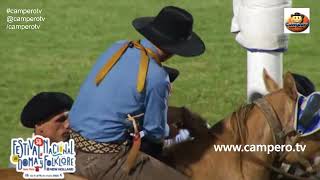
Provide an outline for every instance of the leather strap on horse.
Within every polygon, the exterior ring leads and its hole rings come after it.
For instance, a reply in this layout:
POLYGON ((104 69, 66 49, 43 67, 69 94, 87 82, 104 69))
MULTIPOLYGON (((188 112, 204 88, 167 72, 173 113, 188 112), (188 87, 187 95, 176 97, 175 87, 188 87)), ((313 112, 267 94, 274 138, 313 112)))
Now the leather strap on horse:
POLYGON ((149 60, 149 55, 154 59, 155 59, 158 64, 161 65, 161 62, 159 58, 151 49, 143 47, 140 43, 139 41, 132 41, 128 43, 127 43, 116 52, 107 62, 101 69, 97 75, 95 80, 97 87, 105 77, 116 63, 118 62, 121 57, 126 51, 130 46, 130 48, 134 47, 140 50, 141 54, 141 58, 139 68, 137 80, 137 90, 138 92, 142 92, 144 88, 145 84, 145 80, 147 75, 149 60))
MULTIPOLYGON (((281 144, 281 145, 285 144, 285 138, 288 134, 292 132, 292 130, 291 129, 283 130, 283 129, 276 115, 274 110, 267 100, 263 98, 261 98, 253 102, 260 108, 266 118, 269 125, 272 131, 273 135, 273 139, 276 144, 281 144)), ((262 161, 259 159, 252 156, 250 156, 252 160, 261 165, 277 173, 296 180, 307 180, 310 178, 306 178, 293 175, 283 171, 282 170, 262 161)), ((280 162, 279 160, 280 164, 288 153, 283 153, 283 154, 279 156, 280 162)), ((298 135, 291 143, 291 145, 296 143, 298 141, 299 137, 298 135)))
MULTIPOLYGON (((298 161, 306 170, 307 171, 303 174, 305 175, 312 174, 316 172, 316 166, 313 166, 310 161, 301 154, 301 152, 297 151, 296 154, 298 157, 298 161)), ((289 144, 290 146, 294 146, 297 142, 298 143, 301 137, 300 133, 299 135, 298 133, 289 144)), ((283 162, 285 158, 288 154, 290 152, 284 152, 279 159, 279 162, 283 162)), ((320 170, 320 167, 319 168, 320 170)))
MULTIPOLYGON (((298 135, 292 138, 294 139, 290 141, 292 142, 289 143, 290 146, 293 146, 299 142, 300 138, 300 136, 298 135)), ((289 152, 285 151, 287 152, 283 152, 279 159, 280 162, 283 162, 286 157, 287 156, 289 152)))
POLYGON ((277 144, 281 144, 281 145, 285 143, 285 134, 282 129, 281 123, 280 123, 274 110, 267 100, 263 98, 257 99, 259 100, 254 101, 254 105, 255 103, 260 109, 263 113, 266 118, 269 125, 273 134, 273 138, 275 143, 277 144))
POLYGON ((279 168, 277 168, 261 160, 260 159, 253 156, 245 156, 248 157, 246 158, 251 157, 251 160, 258 164, 259 164, 271 170, 272 171, 282 175, 289 178, 296 180, 310 180, 310 178, 301 177, 290 174, 284 171, 279 168))
POLYGON ((131 116, 129 113, 127 119, 133 123, 134 132, 133 137, 133 143, 131 148, 129 151, 127 158, 123 167, 124 172, 128 174, 129 174, 132 168, 133 168, 140 151, 141 141, 141 137, 139 132, 138 125, 135 119, 135 117, 139 117, 143 115, 144 114, 140 114, 136 116, 131 116))

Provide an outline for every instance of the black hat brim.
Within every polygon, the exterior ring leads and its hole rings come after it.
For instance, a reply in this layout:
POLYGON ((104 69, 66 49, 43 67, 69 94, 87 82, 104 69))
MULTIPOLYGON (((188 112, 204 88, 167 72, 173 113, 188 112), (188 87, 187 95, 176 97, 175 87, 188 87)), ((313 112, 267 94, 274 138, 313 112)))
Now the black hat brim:
POLYGON ((293 73, 292 74, 294 78, 297 89, 299 93, 305 96, 308 96, 315 91, 315 87, 313 82, 307 77, 299 74, 293 73))
POLYGON ((164 70, 168 73, 169 77, 169 79, 171 83, 175 81, 175 80, 179 75, 180 74, 178 70, 177 69, 166 66, 163 66, 164 70))
POLYGON ((199 36, 194 32, 193 32, 187 40, 184 40, 174 41, 168 38, 160 32, 155 28, 153 27, 152 22, 154 19, 154 17, 142 17, 135 19, 132 23, 132 24, 137 31, 150 41, 160 48, 166 52, 182 56, 187 57, 197 56, 201 54, 205 51, 205 46, 203 42, 199 36))

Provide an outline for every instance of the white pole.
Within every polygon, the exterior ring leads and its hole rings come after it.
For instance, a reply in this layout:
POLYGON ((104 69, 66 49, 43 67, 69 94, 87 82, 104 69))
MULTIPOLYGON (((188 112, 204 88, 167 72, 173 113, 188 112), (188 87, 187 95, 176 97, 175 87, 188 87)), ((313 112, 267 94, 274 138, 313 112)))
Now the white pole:
POLYGON ((235 38, 238 43, 247 50, 247 98, 248 102, 251 102, 257 98, 268 93, 265 88, 263 77, 263 69, 265 68, 274 80, 282 87, 283 59, 283 53, 288 47, 288 35, 284 33, 284 8, 291 7, 292 0, 233 0, 233 11, 234 15, 232 19, 231 32, 235 33, 235 38))
POLYGON ((283 53, 281 52, 253 52, 247 51, 247 98, 248 102, 251 102, 256 99, 268 93, 265 87, 262 74, 263 74, 263 69, 265 68, 270 76, 281 86, 282 86, 283 61, 283 53))

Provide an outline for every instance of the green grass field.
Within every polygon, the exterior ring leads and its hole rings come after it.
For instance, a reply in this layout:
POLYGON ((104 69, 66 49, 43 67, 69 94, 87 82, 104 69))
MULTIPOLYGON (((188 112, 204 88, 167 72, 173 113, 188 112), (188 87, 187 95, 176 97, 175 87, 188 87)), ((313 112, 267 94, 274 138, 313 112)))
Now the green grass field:
MULTIPOLYGON (((183 1, 165 0, 160 1, 156 0, 97 0, 93 1, 82 0, 0 0, 0 78, 0 167, 6 167, 9 161, 10 147, 10 138, 31 136, 32 130, 24 128, 20 123, 20 113, 27 100, 40 91, 63 91, 75 97, 82 81, 99 55, 112 43, 117 40, 124 39, 128 40, 142 38, 130 24, 135 17, 156 15, 163 6, 170 5, 180 6, 192 12, 195 20, 195 30, 205 41, 207 49, 206 53, 200 57, 188 59, 175 57, 165 64, 178 68, 181 72, 180 76, 174 86, 174 93, 170 100, 171 105, 188 107, 204 116, 211 123, 223 118, 245 101, 246 97, 246 51, 239 46, 230 32, 230 23, 232 15, 232 1, 204 0, 187 0, 183 1), (42 16, 46 18, 45 22, 39 23, 42 27, 36 31, 6 30, 7 8, 43 8, 42 16)), ((290 35, 289 50, 284 56, 284 71, 288 70, 306 75, 315 82, 316 86, 320 88, 320 0, 303 0, 294 2, 293 7, 311 7, 311 33, 306 35, 290 35)))

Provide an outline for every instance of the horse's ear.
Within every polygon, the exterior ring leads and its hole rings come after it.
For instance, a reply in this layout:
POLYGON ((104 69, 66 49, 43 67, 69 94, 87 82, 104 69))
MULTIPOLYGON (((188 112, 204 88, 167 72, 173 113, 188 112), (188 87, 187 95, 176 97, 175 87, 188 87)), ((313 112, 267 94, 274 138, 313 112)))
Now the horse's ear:
POLYGON ((279 85, 277 84, 275 80, 274 81, 268 73, 266 69, 264 67, 263 72, 263 77, 266 89, 269 93, 274 92, 280 89, 279 85))
POLYGON ((287 72, 284 77, 284 90, 287 95, 294 100, 296 100, 296 99, 298 95, 296 86, 295 81, 291 73, 289 72, 287 72))

